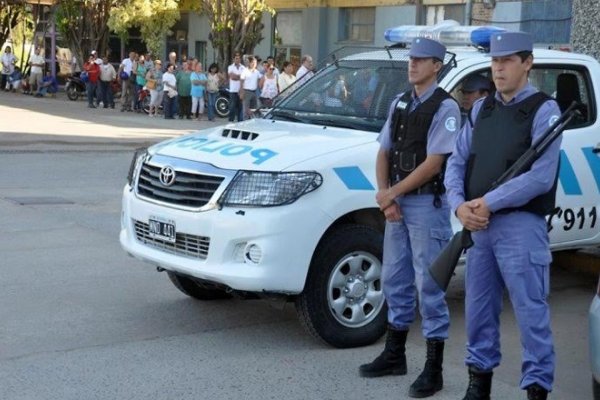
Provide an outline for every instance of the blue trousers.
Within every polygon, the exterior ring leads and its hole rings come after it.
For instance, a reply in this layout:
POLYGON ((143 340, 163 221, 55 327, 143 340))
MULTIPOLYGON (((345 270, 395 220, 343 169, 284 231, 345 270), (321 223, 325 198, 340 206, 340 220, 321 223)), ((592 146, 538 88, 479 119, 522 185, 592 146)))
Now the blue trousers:
POLYGON ((175 112, 175 105, 177 104, 178 100, 178 96, 172 97, 172 98, 167 95, 167 91, 165 91, 163 95, 163 105, 164 115, 165 119, 170 119, 174 118, 175 112))
POLYGON ((428 339, 448 339, 449 315, 444 293, 431 278, 428 268, 448 241, 452 234, 449 207, 444 196, 442 199, 442 208, 433 207, 433 195, 409 195, 402 198, 399 203, 404 217, 399 222, 386 222, 384 242, 382 278, 383 291, 388 307, 388 323, 397 329, 408 329, 415 319, 417 299, 422 320, 422 335, 428 339))
POLYGON ((500 346, 499 317, 502 310, 504 287, 508 292, 521 335, 522 357, 522 377, 520 385, 523 389, 535 382, 550 392, 552 388, 555 361, 549 309, 546 299, 549 289, 549 267, 551 257, 545 219, 540 216, 526 212, 513 212, 508 214, 497 214, 493 216, 487 229, 473 233, 474 246, 468 250, 465 281, 466 297, 467 354, 465 363, 484 371, 489 371, 500 364, 501 358, 500 346))
POLYGON ((208 119, 212 121, 215 117, 216 110, 215 109, 216 100, 218 95, 218 92, 213 92, 215 93, 208 92, 208 105, 207 109, 208 119))
MULTIPOLYGON (((230 97, 229 122, 233 122, 237 116, 237 121, 244 121, 244 112, 242 102, 239 96, 239 93, 230 93, 230 97)), ((242 90, 244 89, 239 89, 242 90)))
POLYGON ((97 93, 96 94, 97 89, 97 85, 96 83, 86 82, 86 90, 88 103, 89 107, 94 105, 94 98, 96 97, 97 93))

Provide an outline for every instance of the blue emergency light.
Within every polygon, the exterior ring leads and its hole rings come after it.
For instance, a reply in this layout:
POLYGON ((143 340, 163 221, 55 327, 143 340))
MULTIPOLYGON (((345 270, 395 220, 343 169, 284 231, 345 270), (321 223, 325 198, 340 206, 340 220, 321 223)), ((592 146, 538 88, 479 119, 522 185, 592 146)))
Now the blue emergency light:
POLYGON ((385 31, 384 36, 387 41, 398 43, 411 43, 415 38, 422 37, 433 39, 438 41, 447 46, 462 46, 489 47, 492 34, 499 32, 505 32, 506 29, 493 26, 461 26, 458 22, 451 20, 447 20, 433 26, 413 25, 406 25, 388 29, 385 31))

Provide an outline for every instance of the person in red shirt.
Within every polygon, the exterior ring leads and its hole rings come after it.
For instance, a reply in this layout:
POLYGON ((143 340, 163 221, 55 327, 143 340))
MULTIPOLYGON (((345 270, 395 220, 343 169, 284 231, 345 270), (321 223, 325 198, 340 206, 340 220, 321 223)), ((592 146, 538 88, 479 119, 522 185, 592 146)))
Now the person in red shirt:
POLYGON ((86 88, 88 103, 88 108, 97 108, 94 104, 94 98, 96 94, 97 87, 100 71, 100 67, 95 61, 94 55, 90 55, 88 61, 84 64, 83 69, 87 76, 86 84, 86 88))

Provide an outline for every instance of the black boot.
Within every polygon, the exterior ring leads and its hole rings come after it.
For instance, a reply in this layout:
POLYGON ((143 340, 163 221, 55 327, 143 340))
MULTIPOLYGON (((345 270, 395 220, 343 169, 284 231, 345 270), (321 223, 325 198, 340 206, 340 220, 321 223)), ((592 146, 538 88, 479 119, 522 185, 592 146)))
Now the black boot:
POLYGON ((546 400, 547 398, 548 391, 539 385, 537 384, 533 384, 527 387, 527 399, 530 400, 546 400))
POLYGON ((363 377, 378 377, 388 375, 406 375, 407 369, 405 351, 405 346, 408 330, 398 330, 389 326, 388 329, 385 347, 382 353, 372 362, 368 364, 364 364, 359 367, 359 374, 363 377))
POLYGON ((423 398, 431 396, 443 388, 442 366, 443 362, 444 341, 442 340, 428 339, 426 343, 427 345, 427 356, 424 368, 423 370, 416 380, 411 384, 409 391, 409 396, 413 398, 423 398))
POLYGON ((469 367, 469 385, 465 396, 462 400, 490 400, 491 388, 493 372, 492 371, 486 372, 480 371, 474 367, 469 367))

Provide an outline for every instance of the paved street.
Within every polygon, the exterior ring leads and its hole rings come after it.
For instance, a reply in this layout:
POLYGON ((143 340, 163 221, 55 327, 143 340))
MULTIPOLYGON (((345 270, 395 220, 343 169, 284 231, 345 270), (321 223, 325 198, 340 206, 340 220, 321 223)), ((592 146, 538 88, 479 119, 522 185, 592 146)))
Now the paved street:
MULTIPOLYGON (((40 99, 1 92, 0 101, 0 313, 0 400, 194 399, 405 399, 410 384, 424 363, 425 347, 418 329, 411 330, 408 346, 409 376, 369 380, 358 377, 357 365, 373 358, 382 349, 382 343, 360 349, 334 350, 310 338, 299 324, 292 305, 271 304, 265 301, 236 299, 203 303, 184 296, 170 283, 166 275, 124 254, 118 242, 121 192, 134 148, 216 123, 155 119, 142 115, 102 109, 88 110, 84 101, 72 102, 63 99, 40 99)), ((591 399, 591 379, 588 355, 587 311, 595 288, 595 278, 560 268, 553 268, 551 306, 558 364, 553 399, 584 400, 591 399)), ((445 356, 445 387, 434 399, 455 400, 463 397, 468 375, 462 361, 464 354, 463 288, 460 273, 449 292, 452 320, 451 335, 445 356)), ((502 317, 503 364, 494 372, 493 399, 524 399, 524 394, 518 387, 520 372, 520 342, 509 302, 502 317)))

